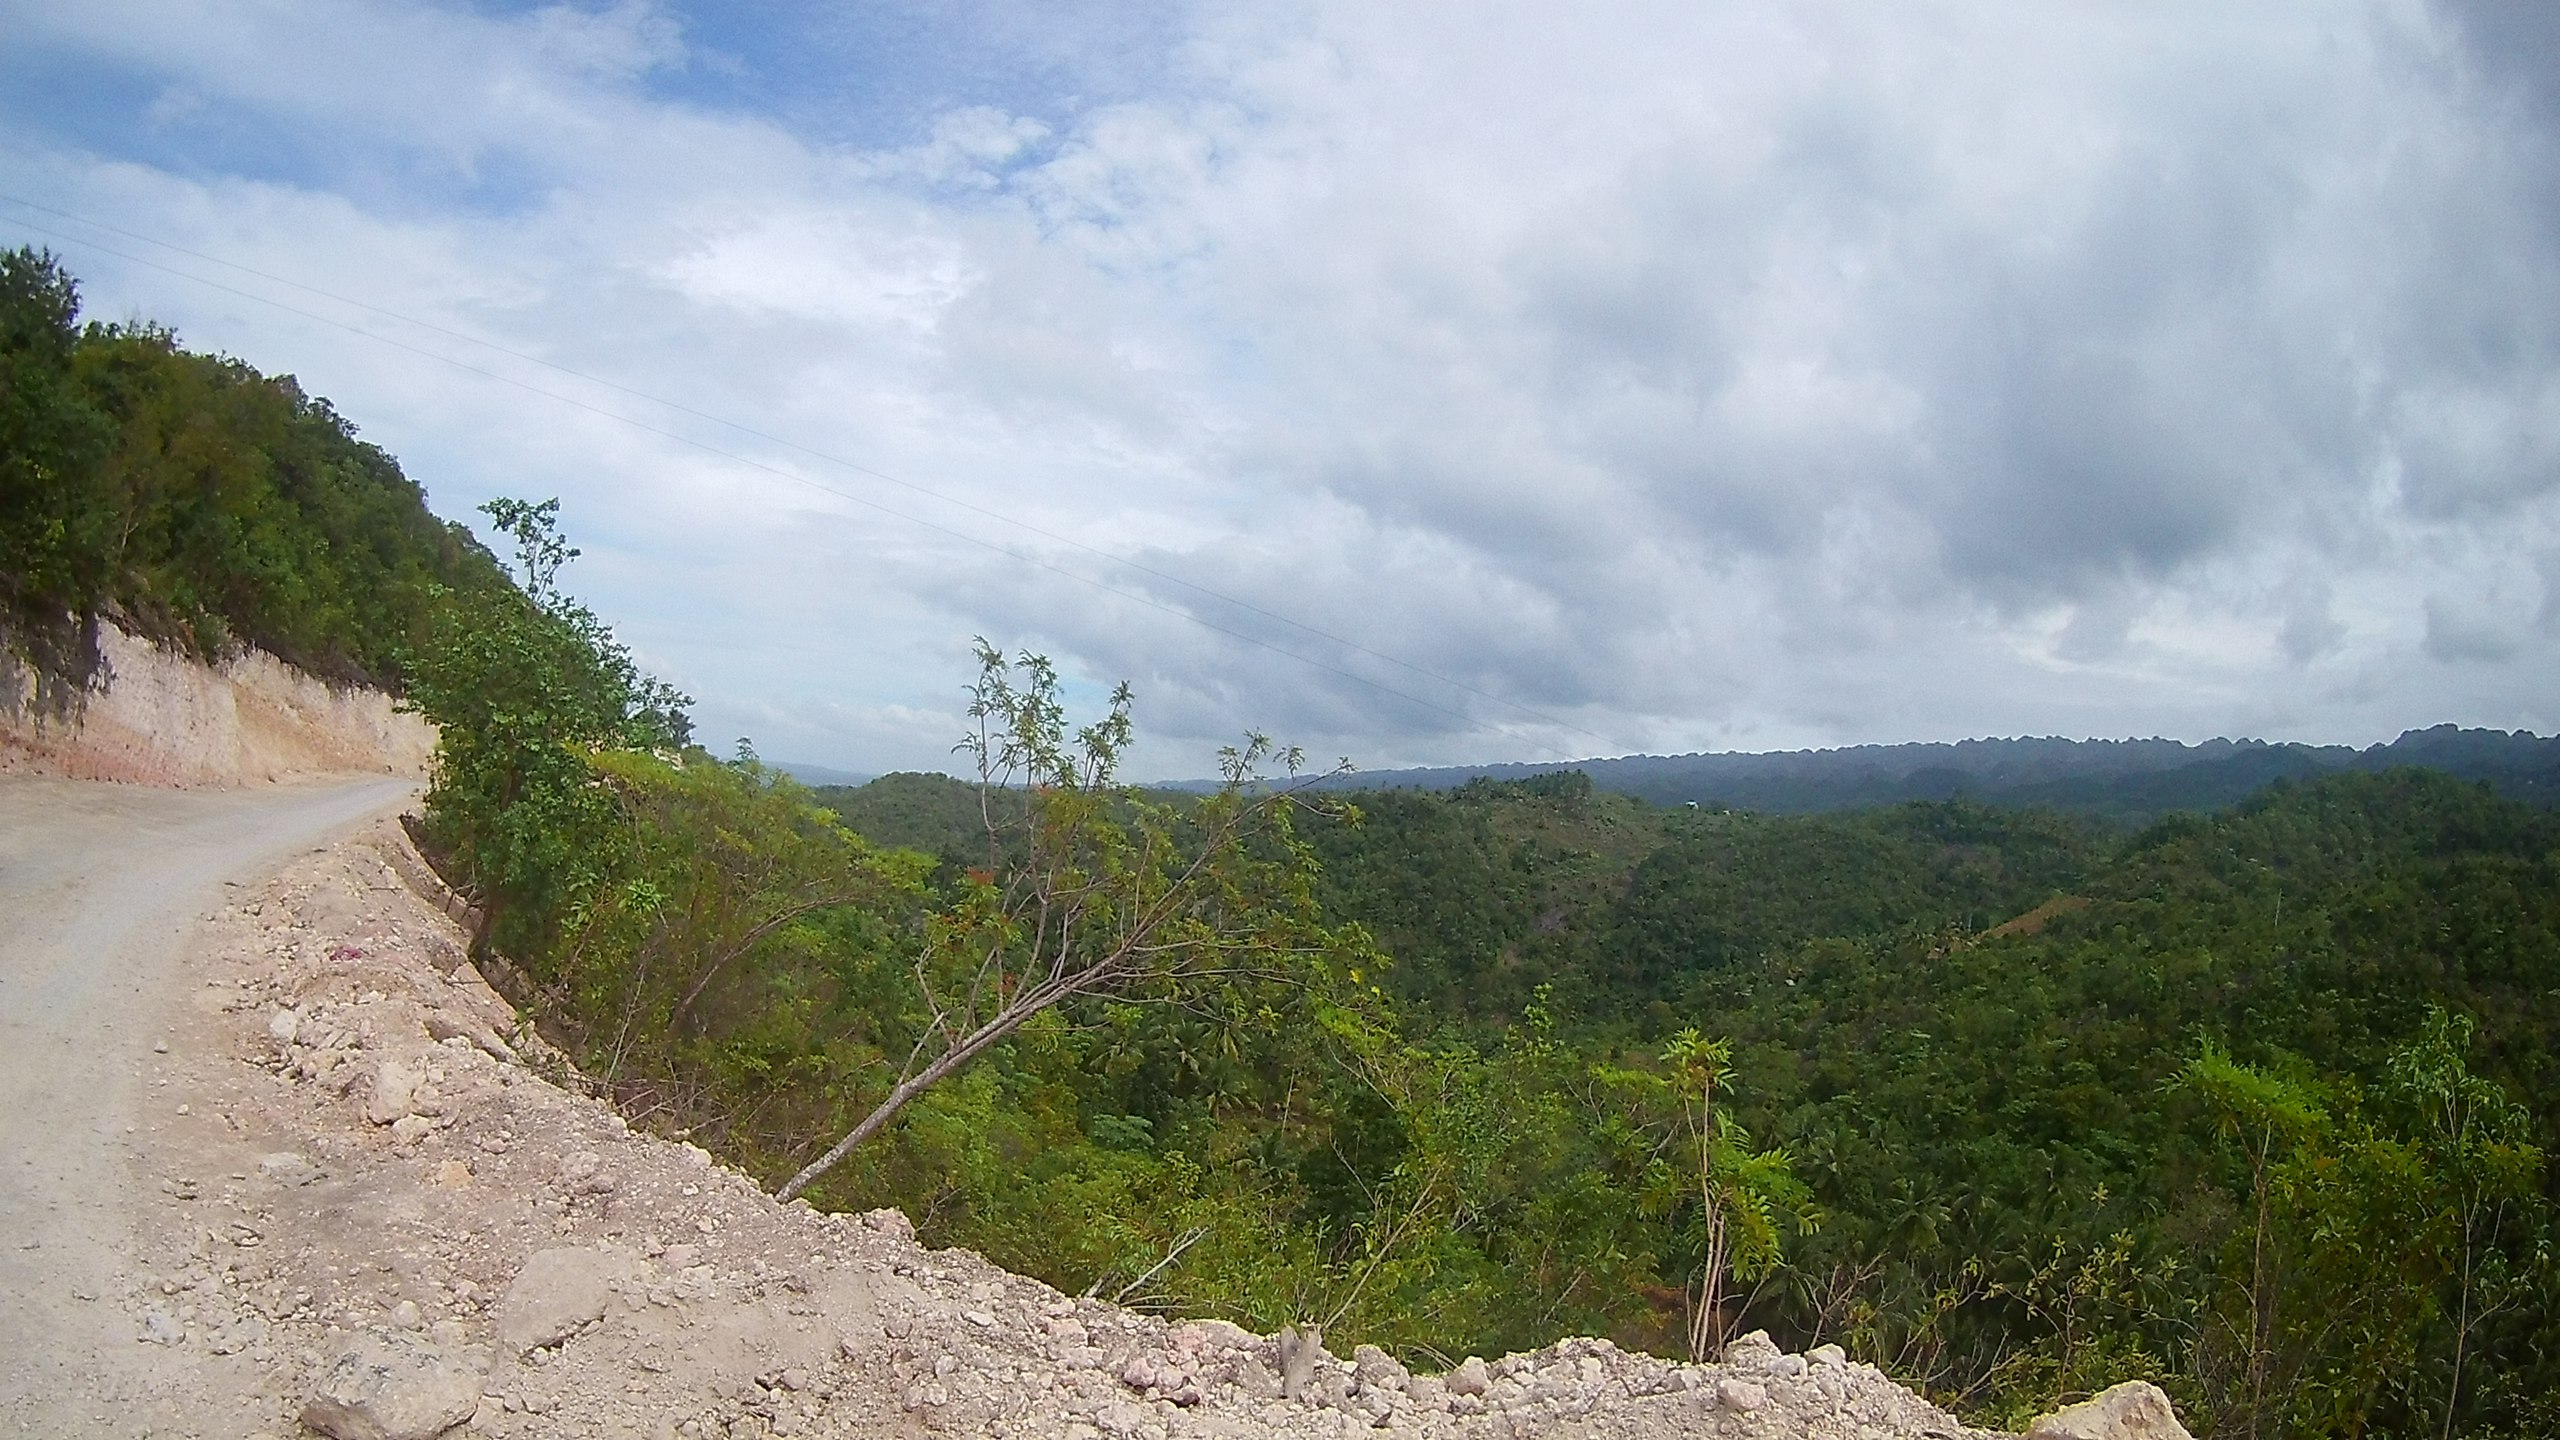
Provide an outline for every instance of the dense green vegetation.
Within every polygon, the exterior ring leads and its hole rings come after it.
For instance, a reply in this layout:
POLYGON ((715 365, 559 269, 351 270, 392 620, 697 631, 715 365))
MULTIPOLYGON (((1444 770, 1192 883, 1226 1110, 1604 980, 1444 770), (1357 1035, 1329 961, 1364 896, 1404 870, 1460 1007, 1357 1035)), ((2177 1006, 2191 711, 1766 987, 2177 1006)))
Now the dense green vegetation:
POLYGON ((491 558, 461 529, 437 519, 388 454, 357 439, 353 427, 288 377, 266 377, 239 361, 187 351, 164 328, 79 323, 76 284, 48 255, 22 249, 0 254, 0 556, 0 649, 33 678, 35 696, 50 710, 72 705, 95 680, 101 619, 210 660, 252 644, 326 679, 397 687, 403 650, 423 640, 442 590, 485 591, 504 583, 491 558))
MULTIPOLYGON (((1782 815, 1875 809, 1915 800, 1961 800, 2011 810, 2056 810, 2135 828, 2173 813, 2227 809, 2273 781, 2418 766, 2488 783, 2500 794, 2545 807, 2560 805, 2560 738, 2445 724, 2364 748, 2220 739, 2192 745, 2166 740, 1981 739, 1790 752, 1627 756, 1578 762, 1598 789, 1668 806, 1687 804, 1782 815)), ((1450 790, 1473 780, 1516 781, 1534 777, 1535 767, 1511 765, 1383 772, 1343 782, 1344 788, 1450 790)))
MULTIPOLYGON (((2135 1374, 2165 1383, 2205 1434, 2551 1434, 2560 1415, 2550 1153, 2560 1133, 2560 818, 2426 770, 2279 782, 2221 816, 2180 815, 2133 834, 2067 816, 1938 801, 1798 818, 1654 808, 1569 774, 1325 802, 1236 781, 1217 798, 1139 793, 1072 762, 1052 690, 979 744, 1012 756, 1027 725, 1050 768, 1001 767, 990 786, 909 774, 815 796, 743 755, 732 763, 648 734, 626 663, 589 670, 583 721, 523 751, 576 762, 536 787, 439 788, 431 816, 493 901, 494 933, 535 979, 548 1022, 636 1116, 711 1144, 774 1181, 806 1172, 821 1204, 903 1206, 927 1233, 1067 1287, 1268 1328, 1295 1319, 1431 1361, 1594 1331, 1658 1350, 1710 1352, 1739 1327, 1767 1327, 1797 1346, 1835 1339, 1983 1419, 2007 1420, 2135 1374), (1225 878, 1185 901, 1187 922, 1238 957, 1044 1005, 920 1090, 904 1084, 1027 985, 1041 935, 1100 953, 1202 856, 1225 878), (1053 929, 1036 897, 1093 897, 1099 926, 1053 929), (801 1168, 867 1114, 883 1126, 824 1174, 801 1168), (1250 796, 1275 823, 1229 845, 1214 838, 1250 796), (512 805, 541 845, 491 845, 512 805)), ((527 556, 543 554, 548 514, 519 508, 527 556)), ((535 615, 568 606, 531 558, 535 615)), ((591 616, 564 629, 619 657, 591 616)))
MULTIPOLYGON (((1438 1341, 1522 1343, 1563 1324, 1666 1345, 1696 1251, 1636 1177, 1661 1157, 1662 1111, 1610 1111, 1680 1026, 1728 1041, 1739 1133, 1785 1152, 1817 1223, 1793 1232, 1730 1323, 1767 1325, 1799 1343, 1835 1337, 1980 1413, 2004 1417, 2135 1372, 2161 1377, 2198 1418, 2236 1433, 2550 1433, 2559 1374, 2547 1155, 2560 1131, 2560 822, 2439 774, 2407 770, 2277 785, 2221 817, 2180 816, 2132 836, 2058 816, 1938 802, 1811 818, 1658 810, 1568 775, 1356 796, 1360 823, 1311 827, 1327 913, 1363 924, 1393 961, 1371 1019, 1401 1038, 1337 1058, 1380 1083, 1323 1124, 1360 1141, 1297 1171, 1304 1200, 1332 1196, 1331 1223, 1359 1225, 1403 1176, 1464 1173, 1476 1192, 1446 1218, 1460 1251, 1493 1267, 1462 1308, 1495 1322, 1438 1341), (1498 1145, 1450 1123, 1452 1092, 1500 1096, 1498 1145), (1523 1273, 1529 1255, 1572 1276, 1564 1303, 1523 1273), (1603 1154, 1611 1130, 1647 1141, 1603 1154)), ((922 817, 960 814, 957 782, 899 776, 827 798, 861 824, 892 794, 908 843, 934 847, 922 817)), ((1082 1106, 1152 1115, 1162 1096, 1058 1075, 1082 1106)), ((1004 1232, 955 1204, 944 1232, 1003 1247, 1004 1232)), ((1412 1293, 1424 1309, 1461 1276, 1448 1265, 1412 1293)))
MULTIPOLYGON (((725 762, 693 745, 685 706, 559 586, 568 559, 551 504, 486 507, 515 545, 513 582, 319 402, 148 329, 79 328, 71 284, 48 259, 1 258, 0 523, 10 652, 62 688, 84 683, 91 626, 110 615, 203 654, 252 641, 342 678, 397 678, 442 732, 423 834, 488 917, 477 945, 512 958, 542 1022, 630 1114, 836 1206, 901 1205, 927 1233, 1067 1287, 1268 1328, 1294 1319, 1428 1361, 1593 1333, 1677 1353, 1759 1326, 1797 1347, 1834 1339, 1979 1418, 2004 1421, 2128 1376, 2160 1379, 2199 1433, 2223 1436, 2560 1435, 2560 1309, 2553 1148, 2560 1145, 2560 817, 2425 769, 2280 777, 2233 806, 2128 830, 2058 812, 1934 797, 1816 816, 1655 807, 1571 771, 1425 792, 1312 792, 1258 778, 1289 759, 1248 740, 1214 794, 1146 794, 1117 780, 1129 702, 1078 728, 1038 658, 981 655, 975 784, 913 774, 813 794, 741 752, 725 762), (823 1172, 803 1168, 866 1122, 880 1127, 823 1172)), ((2269 757, 2223 756, 2214 788, 2269 757)))

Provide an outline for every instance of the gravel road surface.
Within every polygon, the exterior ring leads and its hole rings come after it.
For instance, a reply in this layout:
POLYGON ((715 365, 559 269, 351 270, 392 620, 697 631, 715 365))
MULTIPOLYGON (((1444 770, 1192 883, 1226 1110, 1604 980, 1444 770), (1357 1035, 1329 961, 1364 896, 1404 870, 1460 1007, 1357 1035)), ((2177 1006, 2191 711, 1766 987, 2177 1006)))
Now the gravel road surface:
POLYGON ((231 791, 172 791, 27 777, 0 777, 0 1433, 58 1436, 155 1433, 171 1360, 168 1350, 138 1342, 125 1313, 100 1301, 130 1267, 147 1187, 161 1183, 145 1161, 164 1106, 152 1104, 148 1071, 173 1017, 185 943, 200 917, 221 904, 228 885, 252 884, 295 855, 415 795, 408 779, 231 791))

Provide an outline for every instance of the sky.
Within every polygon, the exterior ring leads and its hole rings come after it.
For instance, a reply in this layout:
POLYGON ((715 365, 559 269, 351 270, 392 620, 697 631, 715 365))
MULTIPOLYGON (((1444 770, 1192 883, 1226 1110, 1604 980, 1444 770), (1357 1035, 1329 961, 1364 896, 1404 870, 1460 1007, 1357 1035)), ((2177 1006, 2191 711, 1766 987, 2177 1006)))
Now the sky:
POLYGON ((2560 731, 2560 8, 2527 0, 1780 3, 951 0, 410 4, 371 0, 0 0, 0 245, 50 246, 80 280, 93 319, 151 319, 326 396, 461 522, 490 496, 555 497, 580 558, 564 576, 654 670, 690 693, 704 740, 861 772, 952 767, 976 637, 1055 658, 1083 715, 1123 679, 1137 692, 1133 778, 1197 777, 1248 731, 1371 767, 2030 735, 2379 741, 2437 722, 2560 731))

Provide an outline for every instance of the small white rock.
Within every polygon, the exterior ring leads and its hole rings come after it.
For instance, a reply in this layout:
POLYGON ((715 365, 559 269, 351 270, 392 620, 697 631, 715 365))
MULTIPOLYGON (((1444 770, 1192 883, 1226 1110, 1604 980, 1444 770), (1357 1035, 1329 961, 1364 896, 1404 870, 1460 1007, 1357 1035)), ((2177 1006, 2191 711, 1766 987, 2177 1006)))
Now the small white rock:
POLYGON ((1765 1369, 1784 1354, 1764 1330, 1755 1330, 1731 1342, 1726 1348, 1722 1357, 1724 1364, 1751 1369, 1765 1369))
POLYGON ((2036 1418, 2025 1431, 2030 1440, 2191 1440, 2164 1392, 2148 1382, 2130 1381, 2114 1386, 2087 1401, 2036 1418))
POLYGON ((390 1125, 410 1114, 416 1093, 424 1078, 418 1071, 396 1060, 387 1058, 379 1062, 374 1072, 365 1108, 366 1119, 377 1125, 390 1125))
POLYGON ((261 1157, 258 1170, 263 1178, 285 1187, 297 1187, 311 1184, 322 1177, 323 1171, 297 1152, 274 1152, 261 1157))
POLYGON ((611 1298, 607 1264, 600 1255, 573 1246, 541 1251, 527 1260, 500 1300, 495 1317, 498 1337, 518 1355, 558 1343, 604 1315, 611 1298))

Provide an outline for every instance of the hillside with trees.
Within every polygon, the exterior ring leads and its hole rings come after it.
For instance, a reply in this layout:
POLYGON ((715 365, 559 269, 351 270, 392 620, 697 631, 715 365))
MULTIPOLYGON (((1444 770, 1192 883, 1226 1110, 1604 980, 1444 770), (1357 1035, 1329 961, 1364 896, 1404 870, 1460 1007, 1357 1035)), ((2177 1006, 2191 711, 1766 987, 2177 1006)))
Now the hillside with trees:
MULTIPOLYGON (((2218 739, 2192 744, 2164 739, 2086 740, 2045 737, 1861 746, 1787 752, 1625 756, 1572 763, 1600 789, 1667 805, 1692 804, 1773 814, 1807 814, 1873 808, 1907 801, 1960 799, 2007 809, 2054 809, 2137 827, 2176 812, 2225 808, 2277 780, 2420 766, 2487 783, 2503 795, 2547 808, 2560 804, 2560 738, 2444 725, 2407 732, 2391 742, 2364 747, 2218 739)), ((1374 772, 1333 782, 1340 788, 1447 790, 1479 780, 1527 780, 1557 767, 1509 764, 1374 772)))
POLYGON ((76 282, 50 255, 23 249, 0 254, 0 556, 0 649, 32 678, 32 695, 50 711, 71 707, 98 680, 97 626, 107 621, 201 659, 223 659, 245 644, 332 682, 399 688, 404 650, 423 641, 442 592, 488 592, 505 579, 468 531, 437 518, 389 454, 357 438, 355 427, 287 376, 266 376, 239 360, 189 351, 159 326, 81 323, 76 282))
MULTIPOLYGON (((1977 1417, 2005 1422, 2133 1374, 2159 1379, 2206 1434, 2549 1434, 2560 1384, 2550 1152, 2560 1132, 2560 818, 2418 767, 2275 783, 2221 814, 2180 813, 2133 832, 2078 815, 1938 800, 1800 817, 1652 806, 1568 772, 1439 792, 1333 792, 1261 773, 1248 745, 1212 797, 1121 784, 1128 703, 1079 728, 1038 658, 981 653, 977 783, 910 775, 814 793, 757 762, 690 749, 602 627, 559 592, 548 510, 514 507, 525 595, 505 611, 593 663, 420 662, 420 694, 475 697, 495 674, 557 674, 549 723, 500 737, 490 783, 441 781, 426 816, 550 1029, 639 1122, 701 1142, 828 1207, 900 1206, 928 1235, 1071 1289, 1269 1330, 1294 1321, 1430 1362, 1593 1332, 1664 1353, 1706 1353, 1749 1327, 1802 1347, 1835 1340, 1977 1417)), ((451 709, 447 744, 495 729, 451 709)))
MULTIPOLYGON (((2183 814, 2133 833, 2062 814, 1933 801, 1816 817, 1715 814, 1606 794, 1579 774, 1347 796, 1357 813, 1307 828, 1326 916, 1361 926, 1388 965, 1368 1017, 1395 1038, 1339 1057, 1372 1084, 1332 1095, 1324 1150, 1295 1167, 1304 1244, 1376 1221, 1376 1202, 1419 1177, 1466 1176, 1471 1196, 1438 1220, 1439 1267, 1411 1303, 1500 1325, 1566 1318, 1635 1343, 1673 1344, 1706 1257, 1696 1211, 1664 1189, 1680 1126, 1665 1101, 1702 1033, 1718 1044, 1720 1171, 1764 1187, 1752 1202, 1777 1236, 1723 1323, 1843 1343, 1984 1414, 2018 1417, 2045 1398, 2136 1372, 2157 1375, 2220 1434, 2549 1433, 2555 1382, 2550 1153, 2560 1124, 2560 821, 2437 771, 2403 769, 2274 784, 2221 816, 2183 814), (1466 1305, 1440 1308, 1432 1292, 1472 1281, 1466 1305)), ((1163 1096, 1058 1076, 1085 1107, 1176 1117, 1163 1096)), ((905 776, 888 788, 912 822, 936 781, 905 776)), ((827 794, 859 826, 878 802, 860 790, 827 794)), ((972 1210, 949 1215, 974 1242, 999 1241, 972 1210)))

